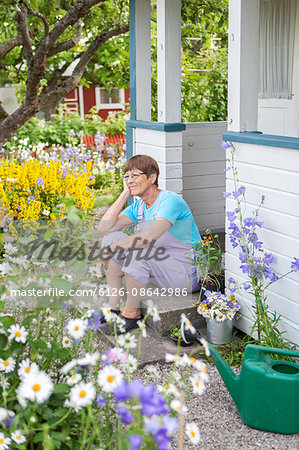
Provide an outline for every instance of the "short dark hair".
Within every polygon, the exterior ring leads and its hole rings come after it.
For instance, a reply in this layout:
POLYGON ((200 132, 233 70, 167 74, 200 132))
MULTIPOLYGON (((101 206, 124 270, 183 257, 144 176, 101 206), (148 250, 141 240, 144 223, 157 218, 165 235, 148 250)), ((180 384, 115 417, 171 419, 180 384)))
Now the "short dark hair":
POLYGON ((133 169, 137 169, 141 171, 145 174, 147 174, 146 175, 148 179, 151 174, 156 174, 156 179, 154 184, 158 187, 158 181, 159 173, 160 173, 158 164, 155 159, 147 155, 136 155, 132 157, 126 162, 125 168, 125 172, 127 172, 133 170, 133 169))

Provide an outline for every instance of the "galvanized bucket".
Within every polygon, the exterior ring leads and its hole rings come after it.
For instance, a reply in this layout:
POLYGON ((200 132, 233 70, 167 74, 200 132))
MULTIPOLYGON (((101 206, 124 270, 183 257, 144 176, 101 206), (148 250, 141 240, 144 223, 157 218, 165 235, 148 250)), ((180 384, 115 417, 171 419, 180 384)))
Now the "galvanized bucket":
POLYGON ((210 343, 218 345, 231 343, 232 338, 233 324, 232 320, 227 319, 221 322, 211 319, 207 319, 207 339, 210 343))

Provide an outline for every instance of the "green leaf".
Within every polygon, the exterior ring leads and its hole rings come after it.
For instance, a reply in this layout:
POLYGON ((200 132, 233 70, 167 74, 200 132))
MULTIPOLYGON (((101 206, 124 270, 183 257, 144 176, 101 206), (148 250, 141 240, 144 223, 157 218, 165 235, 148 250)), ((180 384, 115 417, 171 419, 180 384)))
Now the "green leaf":
POLYGON ((81 275, 85 273, 86 269, 86 261, 76 261, 72 266, 74 271, 77 275, 81 275))
POLYGON ((1 334, 0 335, 0 349, 4 349, 6 347, 8 340, 8 339, 5 335, 1 334))
POLYGON ((4 317, 0 317, 0 323, 2 323, 4 325, 11 325, 15 323, 14 318, 10 316, 2 316, 4 317))
POLYGON ((60 394, 65 393, 71 388, 65 383, 59 383, 61 384, 56 384, 53 391, 54 394, 60 394))

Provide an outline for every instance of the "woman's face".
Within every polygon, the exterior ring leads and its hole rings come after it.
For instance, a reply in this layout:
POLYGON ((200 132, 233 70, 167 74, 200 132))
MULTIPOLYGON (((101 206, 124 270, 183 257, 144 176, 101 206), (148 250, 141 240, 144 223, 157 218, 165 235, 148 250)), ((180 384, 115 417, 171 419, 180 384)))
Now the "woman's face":
POLYGON ((124 176, 126 183, 129 188, 132 195, 137 196, 142 196, 148 188, 152 185, 155 180, 155 175, 150 175, 149 178, 141 171, 138 169, 133 168, 133 170, 126 172, 124 176))

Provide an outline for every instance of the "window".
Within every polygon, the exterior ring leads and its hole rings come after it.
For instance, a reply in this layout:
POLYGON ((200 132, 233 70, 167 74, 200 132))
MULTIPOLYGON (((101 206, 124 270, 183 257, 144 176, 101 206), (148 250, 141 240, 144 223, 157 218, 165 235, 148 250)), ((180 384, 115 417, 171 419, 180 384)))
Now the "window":
POLYGON ((110 109, 125 109, 125 102, 124 89, 112 88, 108 89, 103 87, 96 87, 95 96, 96 94, 96 104, 97 110, 110 109))
POLYGON ((293 65, 294 43, 295 28, 296 6, 296 0, 261 0, 260 5, 260 31, 259 35, 260 45, 259 59, 260 57, 259 80, 259 98, 265 98, 288 99, 292 98, 292 83, 293 65))

